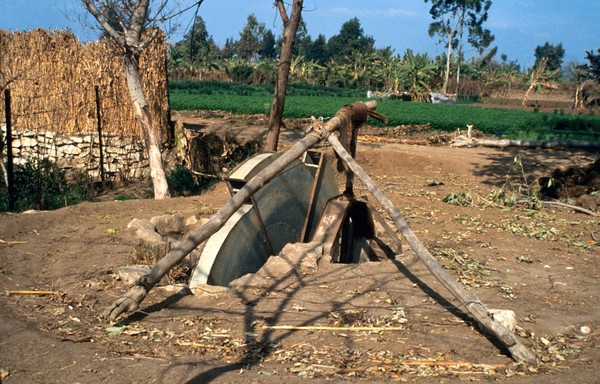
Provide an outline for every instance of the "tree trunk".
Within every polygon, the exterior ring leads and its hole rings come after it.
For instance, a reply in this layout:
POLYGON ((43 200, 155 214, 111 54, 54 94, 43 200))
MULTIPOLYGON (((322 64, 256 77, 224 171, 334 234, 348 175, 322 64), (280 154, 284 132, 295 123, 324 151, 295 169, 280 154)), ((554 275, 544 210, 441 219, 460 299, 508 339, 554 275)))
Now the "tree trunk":
POLYGON ((451 59, 452 43, 454 32, 452 29, 448 34, 448 42, 446 56, 446 69, 442 92, 443 94, 447 94, 449 80, 451 63, 450 62, 451 59))
POLYGON ((532 70, 530 81, 530 85, 527 90, 522 101, 522 106, 525 107, 527 106, 527 102, 530 94, 541 82, 546 74, 547 59, 545 56, 532 70))
POLYGON ((157 132, 152 120, 147 101, 143 92, 139 70, 138 61, 136 57, 125 57, 126 80, 136 115, 140 124, 148 154, 149 165, 153 184, 155 199, 164 199, 170 197, 166 176, 164 171, 157 132))
POLYGON ((534 148, 567 148, 590 149, 595 149, 600 148, 600 142, 591 141, 569 140, 540 141, 518 140, 500 139, 502 140, 488 139, 472 139, 459 136, 451 142, 450 146, 457 147, 481 147, 502 148, 511 147, 534 148))
POLYGON ((447 95, 450 75, 451 63, 451 56, 452 54, 454 37, 457 32, 457 26, 455 23, 457 16, 458 9, 454 9, 452 12, 452 17, 450 21, 446 25, 447 29, 446 30, 448 42, 447 41, 446 64, 446 70, 445 77, 443 85, 442 93, 447 95))
POLYGON ((459 93, 460 75, 461 65, 460 60, 461 62, 461 56, 459 52, 457 66, 456 80, 456 84, 455 91, 456 99, 458 99, 459 93))
POLYGON ((275 4, 278 8, 284 25, 284 31, 277 80, 271 112, 268 132, 265 144, 265 151, 276 151, 278 146, 278 142, 284 107, 286 94, 286 90, 289 76, 294 41, 300 20, 303 0, 294 0, 292 5, 291 20, 288 17, 282 0, 277 0, 275 4))
POLYGON ((457 100, 459 95, 460 74, 461 68, 461 62, 463 53, 462 51, 463 49, 462 42, 464 30, 464 25, 465 9, 463 8, 461 12, 460 20, 459 35, 457 58, 457 63, 456 84, 455 93, 457 100))
POLYGON ((534 88, 535 88, 536 84, 532 82, 525 93, 525 94, 522 101, 522 107, 526 107, 527 105, 528 99, 530 94, 534 88))
POLYGON ((584 84, 577 84, 576 89, 574 97, 574 102, 573 109, 578 110, 576 111, 581 111, 585 109, 585 105, 583 95, 582 97, 582 92, 584 84))
POLYGON ((162 162, 159 142, 142 86, 139 70, 139 57, 143 51, 160 32, 160 28, 149 28, 157 20, 149 14, 150 0, 127 1, 127 6, 113 8, 108 6, 105 1, 89 0, 81 0, 105 32, 124 53, 124 62, 127 84, 134 109, 142 131, 148 153, 149 164, 154 188, 154 195, 155 199, 169 198, 168 186, 162 162), (142 41, 142 36, 146 30, 150 34, 142 41))

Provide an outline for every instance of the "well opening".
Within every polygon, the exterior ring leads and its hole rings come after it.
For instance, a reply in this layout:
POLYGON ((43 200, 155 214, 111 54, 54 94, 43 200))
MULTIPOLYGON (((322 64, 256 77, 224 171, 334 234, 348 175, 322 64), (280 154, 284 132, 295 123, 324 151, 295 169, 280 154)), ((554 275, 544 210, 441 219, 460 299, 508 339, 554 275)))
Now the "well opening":
MULTIPOLYGON (((372 208, 367 202, 358 200, 340 193, 334 168, 326 155, 317 151, 307 151, 302 158, 293 162, 246 201, 226 223, 223 227, 207 240, 190 279, 191 290, 203 284, 226 286, 232 281, 248 273, 256 273, 265 263, 269 257, 278 255, 287 244, 314 242, 323 244, 330 261, 341 263, 356 263, 394 257, 395 252, 376 236, 377 229, 373 219, 372 208)), ((227 180, 228 189, 232 196, 242 189, 246 183, 280 156, 276 153, 260 153, 246 160, 235 169, 227 180)))

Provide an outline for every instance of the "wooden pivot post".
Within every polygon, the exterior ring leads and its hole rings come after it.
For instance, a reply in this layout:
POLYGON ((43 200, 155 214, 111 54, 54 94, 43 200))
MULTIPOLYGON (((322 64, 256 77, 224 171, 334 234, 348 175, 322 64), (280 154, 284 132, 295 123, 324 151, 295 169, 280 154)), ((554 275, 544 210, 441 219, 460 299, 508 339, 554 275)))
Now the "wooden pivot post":
POLYGON ((496 337, 498 341, 508 349, 515 360, 521 362, 536 363, 536 356, 520 343, 514 334, 502 325, 491 318, 486 308, 477 297, 454 280, 431 254, 408 225, 405 219, 383 192, 376 185, 345 149, 335 135, 329 135, 327 139, 337 154, 346 164, 357 177, 361 180, 390 216, 414 252, 443 286, 465 307, 483 329, 496 337))

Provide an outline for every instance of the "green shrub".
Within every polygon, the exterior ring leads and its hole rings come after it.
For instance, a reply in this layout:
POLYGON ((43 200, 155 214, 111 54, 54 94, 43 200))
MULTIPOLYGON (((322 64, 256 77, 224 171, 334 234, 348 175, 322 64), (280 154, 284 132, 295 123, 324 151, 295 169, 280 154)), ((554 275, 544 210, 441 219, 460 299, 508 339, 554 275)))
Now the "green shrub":
POLYGON ((167 180, 169 187, 170 192, 172 196, 189 196, 198 194, 201 190, 201 187, 195 177, 193 173, 188 169, 182 165, 177 165, 175 169, 167 176, 167 180))
MULTIPOLYGON (((15 197, 15 211, 20 212, 30 209, 47 210, 51 210, 75 204, 90 198, 90 191, 84 183, 68 183, 66 179, 64 170, 60 169, 55 163, 47 159, 43 159, 38 162, 29 158, 25 164, 14 166, 14 173, 15 197)), ((8 201, 8 192, 4 183, 0 189, 0 211, 8 211, 9 206, 8 201)))

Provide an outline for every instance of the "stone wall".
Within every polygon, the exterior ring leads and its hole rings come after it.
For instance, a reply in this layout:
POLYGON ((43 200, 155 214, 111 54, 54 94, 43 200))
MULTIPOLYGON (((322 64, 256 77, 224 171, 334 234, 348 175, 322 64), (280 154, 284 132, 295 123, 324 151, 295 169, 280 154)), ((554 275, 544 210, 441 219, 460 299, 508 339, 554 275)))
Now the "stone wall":
MULTIPOLYGON (((48 158, 68 173, 87 173, 92 180, 100 180, 100 158, 99 139, 97 133, 81 134, 58 134, 51 132, 16 131, 12 133, 13 141, 13 156, 15 165, 26 163, 29 158, 34 160, 48 158)), ((144 143, 135 137, 125 137, 112 134, 102 135, 103 161, 106 179, 123 180, 132 180, 148 177, 150 173, 144 143)), ((1 139, 5 140, 5 128, 2 127, 1 139)), ((3 154, 6 156, 6 147, 3 154)))

